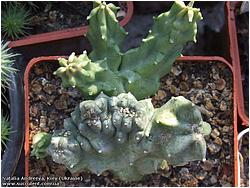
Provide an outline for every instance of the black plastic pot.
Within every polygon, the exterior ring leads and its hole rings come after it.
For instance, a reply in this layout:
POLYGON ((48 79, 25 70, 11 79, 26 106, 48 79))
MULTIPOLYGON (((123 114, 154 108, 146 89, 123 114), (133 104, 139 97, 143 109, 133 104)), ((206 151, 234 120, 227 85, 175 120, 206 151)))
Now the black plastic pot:
MULTIPOLYGON (((7 142, 7 146, 4 153, 2 157, 1 166, 2 186, 7 186, 3 184, 10 180, 6 179, 13 176, 17 168, 19 160, 20 159, 23 147, 24 139, 24 116, 22 115, 24 111, 24 106, 23 83, 23 79, 21 75, 21 72, 19 72, 15 75, 11 74, 10 76, 11 80, 9 92, 10 116, 11 133, 9 136, 9 140, 11 140, 7 142)), ((19 69, 18 63, 14 66, 18 69, 19 69)))

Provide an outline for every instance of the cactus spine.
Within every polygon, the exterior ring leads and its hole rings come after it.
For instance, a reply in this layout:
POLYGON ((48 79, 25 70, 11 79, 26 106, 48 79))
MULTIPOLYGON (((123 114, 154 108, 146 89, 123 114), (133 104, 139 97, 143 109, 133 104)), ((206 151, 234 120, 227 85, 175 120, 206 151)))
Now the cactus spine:
POLYGON ((113 4, 108 4, 99 2, 95 3, 94 8, 88 18, 90 23, 87 37, 92 45, 93 49, 88 58, 86 52, 83 58, 79 56, 79 58, 75 57, 74 61, 70 61, 74 55, 71 55, 68 60, 64 59, 59 60, 61 66, 65 68, 65 64, 76 65, 76 69, 77 75, 74 75, 75 71, 63 71, 60 68, 54 73, 62 78, 65 87, 73 86, 79 88, 82 93, 86 96, 97 96, 101 91, 110 96, 117 95, 121 93, 130 92, 138 99, 142 99, 148 96, 155 94, 159 87, 159 79, 170 71, 171 66, 177 57, 180 56, 184 45, 189 41, 195 41, 195 37, 197 32, 197 22, 202 19, 199 9, 192 7, 192 3, 186 6, 182 1, 176 1, 173 5, 169 12, 163 13, 154 19, 154 23, 152 29, 147 37, 142 42, 141 46, 123 53, 120 49, 127 33, 119 24, 115 17, 117 9, 113 4), (86 64, 86 60, 91 66, 77 66, 79 64, 86 64))
POLYGON ((114 175, 125 181, 131 181, 140 180, 146 174, 152 173, 157 171, 164 161, 171 165, 178 165, 196 160, 204 160, 206 153, 206 144, 203 136, 210 133, 210 125, 202 120, 200 112, 195 105, 183 97, 174 97, 168 102, 160 108, 156 109, 152 106, 150 99, 138 101, 132 94, 121 94, 116 97, 109 97, 101 93, 95 100, 90 100, 84 101, 71 113, 71 118, 65 119, 63 130, 56 130, 52 136, 50 145, 48 146, 47 153, 52 156, 53 160, 58 163, 63 164, 72 172, 77 172, 85 170, 89 170, 94 173, 99 174, 106 170, 110 170, 114 175))

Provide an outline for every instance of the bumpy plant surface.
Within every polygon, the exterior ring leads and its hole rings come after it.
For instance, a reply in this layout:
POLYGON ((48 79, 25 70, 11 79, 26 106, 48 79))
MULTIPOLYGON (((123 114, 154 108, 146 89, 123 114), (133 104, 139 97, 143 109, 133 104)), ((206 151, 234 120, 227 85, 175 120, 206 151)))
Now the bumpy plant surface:
POLYGON ((142 42, 141 46, 123 53, 121 49, 123 42, 127 34, 124 29, 120 26, 116 18, 116 13, 118 8, 111 4, 96 2, 93 9, 88 18, 89 22, 89 28, 87 36, 92 46, 92 51, 89 55, 85 52, 77 58, 73 52, 68 59, 60 58, 59 62, 61 66, 54 74, 60 76, 65 87, 76 87, 81 91, 85 98, 97 96, 101 91, 110 96, 115 96, 119 94, 131 92, 138 100, 155 94, 159 87, 160 83, 160 78, 169 72, 173 63, 176 59, 180 55, 184 45, 189 41, 195 41, 197 30, 197 23, 202 17, 199 9, 193 7, 193 2, 186 6, 182 1, 176 1, 168 12, 163 13, 154 19, 153 26, 148 35, 142 42))
POLYGON ((206 153, 206 143, 203 136, 210 133, 211 129, 209 124, 203 121, 200 113, 196 106, 191 102, 183 97, 173 97, 164 105, 160 108, 154 108, 150 99, 138 101, 131 93, 110 97, 102 93, 94 100, 88 100, 81 102, 71 114, 71 118, 65 119, 64 124, 64 129, 54 131, 53 135, 40 133, 38 134, 44 134, 37 137, 33 148, 36 147, 34 154, 38 157, 44 157, 46 153, 52 156, 53 160, 58 163, 63 164, 73 173, 88 170, 99 175, 104 171, 109 170, 116 176, 125 181, 133 181, 140 180, 146 174, 150 174, 156 172, 160 167, 168 165, 182 165, 195 160, 201 160, 205 159, 206 153))

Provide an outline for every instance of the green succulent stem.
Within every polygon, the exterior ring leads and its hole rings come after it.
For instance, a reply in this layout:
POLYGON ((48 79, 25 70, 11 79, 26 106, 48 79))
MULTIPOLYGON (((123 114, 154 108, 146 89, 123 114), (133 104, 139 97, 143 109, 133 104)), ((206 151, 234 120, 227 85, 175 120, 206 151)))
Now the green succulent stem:
MULTIPOLYGON (((88 32, 86 36, 89 40, 93 49, 86 61, 91 61, 91 64, 95 64, 98 66, 94 68, 83 66, 74 69, 77 71, 67 71, 63 72, 57 71, 54 73, 63 79, 63 85, 67 87, 72 86, 79 88, 83 95, 87 97, 92 98, 102 92, 110 96, 117 95, 124 92, 130 92, 138 99, 142 99, 146 97, 154 95, 159 88, 160 78, 169 72, 174 61, 179 57, 184 46, 189 41, 196 41, 197 27, 197 22, 202 19, 200 10, 196 8, 192 8, 192 2, 187 7, 182 1, 176 1, 173 5, 170 11, 161 14, 155 18, 152 28, 146 38, 142 40, 142 44, 137 48, 129 50, 125 53, 121 52, 123 42, 127 34, 124 29, 120 26, 115 16, 118 8, 113 5, 100 2, 96 2, 88 18, 90 23, 88 32), (93 76, 88 78, 85 76, 85 80, 80 78, 87 74, 93 76)), ((71 64, 80 63, 85 64, 83 60, 76 58, 71 64)), ((65 58, 63 61, 68 62, 65 58)), ((66 70, 70 68, 66 66, 66 70)))

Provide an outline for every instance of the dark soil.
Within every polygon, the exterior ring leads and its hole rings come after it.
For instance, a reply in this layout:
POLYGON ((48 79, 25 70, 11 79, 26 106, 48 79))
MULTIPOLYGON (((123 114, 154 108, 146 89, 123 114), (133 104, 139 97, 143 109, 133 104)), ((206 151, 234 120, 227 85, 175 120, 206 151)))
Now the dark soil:
MULTIPOLYGON (((36 34, 54 31, 71 28, 79 27, 83 26, 88 25, 87 17, 90 13, 93 7, 93 3, 90 1, 49 1, 45 2, 32 2, 38 6, 31 9, 31 13, 32 17, 30 34, 36 34)), ((117 17, 119 21, 123 19, 127 10, 126 3, 124 2, 115 2, 115 4, 121 8, 119 12, 124 12, 124 14, 118 14, 121 16, 117 17)))
MULTIPOLYGON (((182 95, 193 102, 200 107, 204 120, 210 123, 212 127, 212 134, 206 138, 208 147, 206 161, 195 161, 181 167, 170 167, 169 171, 159 171, 159 173, 145 176, 142 181, 128 183, 120 181, 109 172, 105 172, 99 176, 88 172, 84 172, 72 174, 62 165, 54 163, 50 157, 40 160, 30 157, 30 165, 29 174, 33 177, 45 177, 39 182, 46 182, 51 183, 56 186, 176 186, 233 186, 233 166, 234 162, 233 157, 233 106, 232 83, 232 75, 229 69, 224 65, 219 63, 211 62, 206 64, 198 63, 176 63, 169 74, 161 79, 161 86, 159 90, 152 100, 155 107, 161 106, 173 96, 177 96, 182 95), (47 180, 47 177, 65 177, 71 177, 72 181, 68 180, 63 181, 47 180)), ((55 129, 61 129, 63 125, 63 119, 69 116, 74 109, 83 99, 80 95, 77 90, 71 88, 67 89, 62 88, 60 79, 52 74, 59 64, 47 62, 34 66, 30 75, 30 136, 30 144, 34 134, 41 130, 47 132, 51 132, 55 129)))
POLYGON ((249 114, 249 12, 241 14, 239 13, 236 14, 236 18, 237 32, 239 52, 240 56, 241 70, 243 81, 242 80, 243 87, 244 101, 245 111, 248 116, 249 114))
MULTIPOLYGON (((50 1, 45 2, 41 2, 38 4, 34 2, 39 7, 32 10, 32 20, 31 27, 32 29, 31 34, 46 33, 44 32, 58 31, 64 29, 79 27, 83 26, 88 25, 87 17, 90 13, 93 7, 93 3, 90 1, 54 1, 56 2, 50 1)), ((123 2, 117 2, 116 5, 122 8, 120 11, 126 11, 126 4, 123 2)), ((125 17, 125 13, 124 16, 120 16, 116 19, 120 20, 125 17)))
POLYGON ((92 2, 88 1, 84 2, 84 1, 73 2, 65 1, 54 1, 56 2, 50 1, 51 2, 46 1, 48 2, 41 2, 37 3, 33 2, 39 7, 32 9, 31 14, 31 23, 30 25, 31 29, 29 33, 32 34, 36 34, 60 30, 70 28, 78 27, 87 25, 87 17, 91 11, 93 6, 92 7, 92 2))

